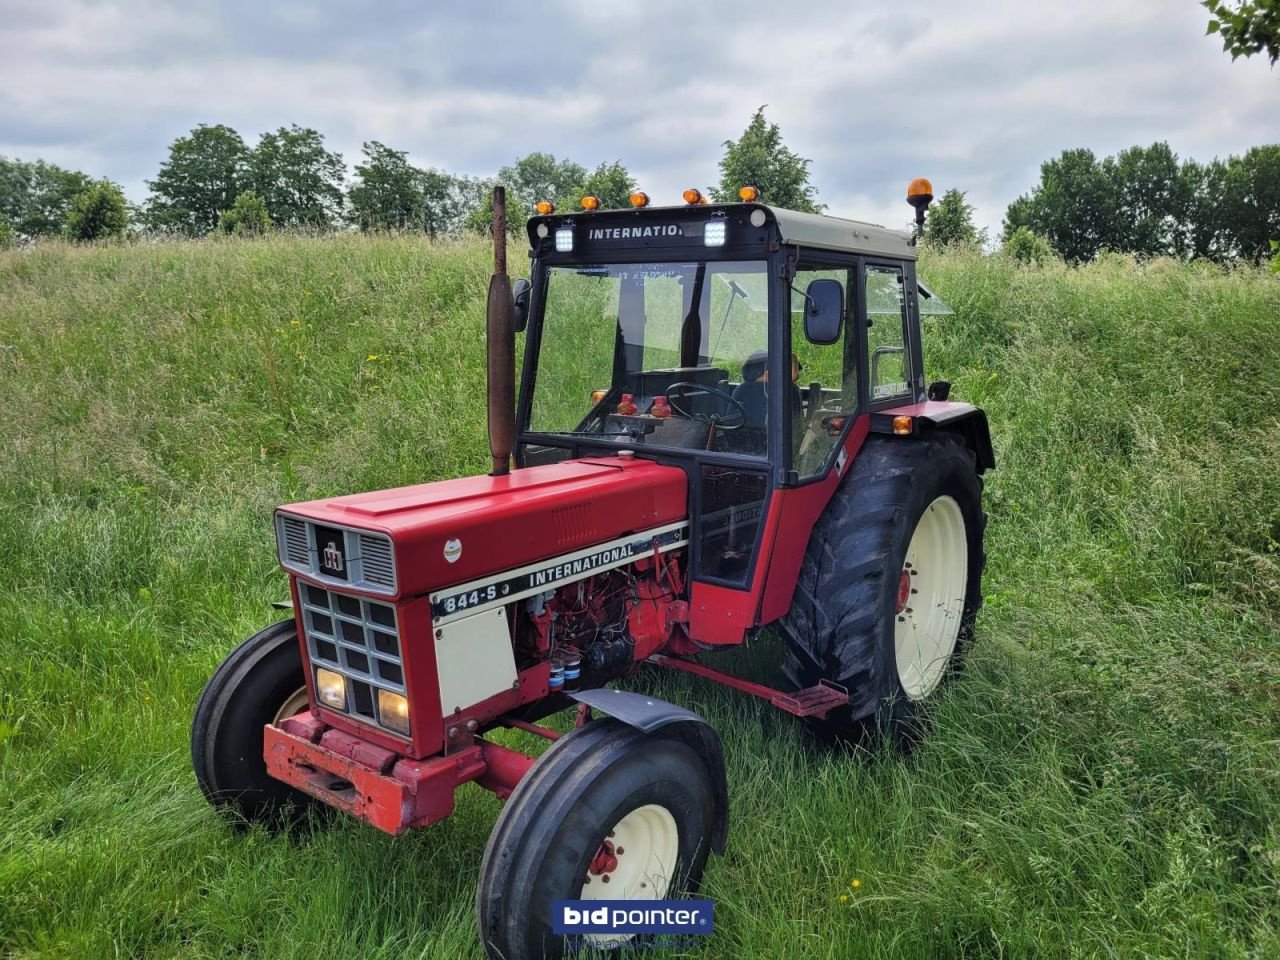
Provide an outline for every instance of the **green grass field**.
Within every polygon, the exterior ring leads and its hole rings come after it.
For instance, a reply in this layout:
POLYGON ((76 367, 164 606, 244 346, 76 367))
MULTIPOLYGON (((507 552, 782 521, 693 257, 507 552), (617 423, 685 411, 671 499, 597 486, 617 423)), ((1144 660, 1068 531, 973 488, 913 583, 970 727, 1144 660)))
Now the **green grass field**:
MULTIPOLYGON (((794 720, 687 677, 635 681, 705 713, 725 738, 732 802, 730 851, 710 866, 705 891, 717 901, 717 934, 691 957, 1280 957, 1280 278, 1198 265, 1109 259, 1083 268, 1021 268, 995 256, 930 256, 921 271, 957 314, 928 322, 928 372, 990 412, 1000 468, 989 476, 986 602, 967 669, 936 708, 931 739, 911 756, 847 754, 821 746, 794 720)), ((466 787, 454 818, 396 841, 349 821, 293 838, 231 831, 200 798, 187 757, 190 715, 204 681, 231 646, 272 619, 286 584, 273 559, 271 508, 292 500, 484 471, 483 329, 487 265, 482 245, 346 237, 0 252, 0 908, 0 954, 22 957, 478 957, 472 890, 497 801, 466 787)), ((779 652, 767 638, 728 661, 754 677, 768 677, 779 652)))

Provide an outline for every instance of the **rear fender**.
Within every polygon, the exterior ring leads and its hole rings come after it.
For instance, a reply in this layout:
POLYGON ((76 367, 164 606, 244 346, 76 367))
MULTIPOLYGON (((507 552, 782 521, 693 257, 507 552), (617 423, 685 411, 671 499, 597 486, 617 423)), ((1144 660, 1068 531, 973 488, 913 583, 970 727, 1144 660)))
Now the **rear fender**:
POLYGON ((706 764, 713 783, 716 801, 715 825, 711 837, 712 851, 722 855, 726 846, 728 823, 728 796, 726 768, 719 736, 706 720, 689 710, 649 696, 607 688, 598 688, 566 694, 572 699, 647 734, 662 730, 665 734, 679 737, 700 754, 706 764))
POLYGON ((878 411, 871 416, 871 432, 893 434, 893 421, 895 417, 908 416, 912 418, 912 435, 927 435, 934 432, 948 432, 960 436, 975 455, 977 470, 981 473, 995 468, 995 459, 987 417, 984 411, 971 404, 945 401, 927 401, 878 411))

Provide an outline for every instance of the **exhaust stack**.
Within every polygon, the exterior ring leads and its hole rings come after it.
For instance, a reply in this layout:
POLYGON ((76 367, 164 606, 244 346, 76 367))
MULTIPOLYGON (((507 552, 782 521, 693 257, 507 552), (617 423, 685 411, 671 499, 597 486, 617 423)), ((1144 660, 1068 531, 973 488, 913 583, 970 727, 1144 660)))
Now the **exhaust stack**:
POLYGON ((514 302, 506 265, 507 227, 504 187, 496 186, 493 192, 492 232, 494 241, 494 272, 490 281, 487 303, 488 434, 493 464, 491 476, 504 476, 510 472, 510 460, 514 442, 514 302))

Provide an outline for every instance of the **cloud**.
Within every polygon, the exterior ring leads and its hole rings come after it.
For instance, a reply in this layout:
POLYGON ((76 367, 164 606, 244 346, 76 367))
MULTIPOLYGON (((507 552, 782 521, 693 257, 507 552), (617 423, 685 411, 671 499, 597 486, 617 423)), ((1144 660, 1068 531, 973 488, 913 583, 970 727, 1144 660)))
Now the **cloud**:
POLYGON ((1274 108, 1280 75, 1258 60, 1232 62, 1205 33, 1202 7, 1152 0, 1091 0, 1052 6, 989 0, 964 4, 927 0, 909 8, 819 0, 790 8, 743 2, 601 4, 593 0, 514 4, 491 2, 230 2, 211 8, 146 0, 106 3, 59 0, 0 0, 5 55, 0 58, 0 154, 40 157, 120 181, 140 201, 170 142, 198 123, 227 123, 248 138, 291 122, 315 127, 353 164, 363 141, 378 140, 409 152, 416 163, 472 174, 489 174, 525 152, 542 149, 589 165, 621 159, 655 198, 675 198, 684 186, 714 183, 724 139, 738 136, 755 108, 764 103, 791 148, 812 160, 813 182, 833 213, 902 225, 911 213, 900 198, 910 177, 928 174, 938 189, 965 189, 982 222, 997 229, 1007 203, 1035 183, 1040 162, 1069 147, 1087 146, 1102 154, 1164 139, 1180 154, 1205 159, 1280 139, 1274 108))

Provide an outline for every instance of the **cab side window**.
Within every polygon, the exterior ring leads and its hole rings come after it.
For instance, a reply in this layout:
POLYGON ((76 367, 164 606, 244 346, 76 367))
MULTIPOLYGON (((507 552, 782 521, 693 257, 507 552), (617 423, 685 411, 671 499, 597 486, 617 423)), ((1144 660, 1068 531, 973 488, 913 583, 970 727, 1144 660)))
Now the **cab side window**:
POLYGON ((801 479, 809 478, 821 472, 843 428, 845 417, 857 409, 858 397, 855 342, 852 338, 856 336, 854 268, 800 262, 798 266, 791 295, 792 345, 792 444, 793 466, 801 479), (804 334, 805 290, 816 279, 836 280, 844 289, 844 320, 840 337, 832 344, 814 344, 804 334))
POLYGON ((910 395, 913 377, 910 354, 905 338, 906 320, 906 301, 902 268, 880 265, 866 265, 865 280, 867 319, 867 347, 870 402, 910 395))

